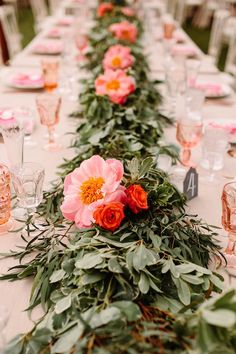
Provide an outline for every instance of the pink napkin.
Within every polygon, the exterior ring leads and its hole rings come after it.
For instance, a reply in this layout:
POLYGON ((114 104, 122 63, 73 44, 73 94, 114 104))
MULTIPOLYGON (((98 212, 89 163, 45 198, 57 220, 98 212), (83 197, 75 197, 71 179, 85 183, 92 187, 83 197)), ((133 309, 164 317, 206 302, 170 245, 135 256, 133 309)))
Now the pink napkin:
POLYGON ((236 123, 234 124, 235 123, 218 124, 214 122, 210 122, 212 123, 209 123, 209 125, 215 128, 219 128, 227 130, 230 134, 236 135, 236 123))
POLYGON ((62 52, 63 48, 63 46, 61 42, 59 43, 54 43, 56 42, 51 43, 47 42, 48 43, 42 43, 44 42, 40 43, 39 43, 34 46, 33 51, 37 53, 48 54, 57 54, 62 52))
POLYGON ((55 28, 50 29, 48 33, 49 38, 50 37, 57 38, 62 36, 64 32, 60 29, 62 28, 55 27, 55 28))
POLYGON ((205 92, 206 96, 209 95, 217 95, 215 96, 222 94, 222 86, 220 84, 210 83, 198 83, 195 85, 198 89, 206 91, 205 92))
POLYGON ((68 18, 64 17, 66 18, 62 18, 58 20, 57 24, 61 26, 68 26, 72 25, 73 21, 73 20, 72 18, 68 18))
POLYGON ((19 73, 11 79, 11 82, 14 84, 24 86, 42 86, 43 88, 44 83, 43 78, 41 75, 37 74, 24 74, 19 73))
POLYGON ((172 49, 172 54, 175 55, 183 55, 188 57, 192 57, 197 56, 198 52, 196 48, 188 46, 174 46, 172 49))

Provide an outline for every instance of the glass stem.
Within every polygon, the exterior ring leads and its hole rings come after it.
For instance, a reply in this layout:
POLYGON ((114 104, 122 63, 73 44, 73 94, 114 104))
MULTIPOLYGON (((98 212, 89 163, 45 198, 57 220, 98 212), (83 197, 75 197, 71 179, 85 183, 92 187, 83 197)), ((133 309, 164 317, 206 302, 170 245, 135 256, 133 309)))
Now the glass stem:
POLYGON ((236 233, 234 233, 230 232, 228 236, 229 237, 229 241, 227 247, 225 251, 225 253, 232 255, 236 254, 236 233))
POLYGON ((188 166, 189 164, 190 159, 191 155, 191 150, 187 148, 184 148, 182 152, 182 163, 184 166, 188 166))
POLYGON ((54 128, 54 126, 48 126, 49 141, 49 144, 51 144, 55 143, 54 128))

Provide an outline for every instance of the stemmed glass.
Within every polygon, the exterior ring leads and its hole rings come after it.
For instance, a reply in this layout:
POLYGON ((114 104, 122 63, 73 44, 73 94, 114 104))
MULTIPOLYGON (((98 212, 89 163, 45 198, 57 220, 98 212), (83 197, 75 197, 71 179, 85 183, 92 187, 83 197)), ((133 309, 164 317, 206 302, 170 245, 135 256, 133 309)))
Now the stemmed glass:
POLYGON ((41 124, 47 126, 49 135, 48 138, 49 138, 48 142, 43 148, 47 151, 58 151, 62 149, 62 146, 56 142, 54 133, 55 127, 55 125, 59 123, 59 114, 61 103, 61 97, 57 95, 53 94, 41 94, 43 95, 39 95, 36 99, 36 103, 37 107, 40 117, 41 124))
POLYGON ((228 132, 221 128, 217 128, 210 126, 205 127, 204 137, 203 138, 202 155, 201 166, 209 171, 208 175, 200 178, 202 181, 208 183, 216 183, 219 181, 215 177, 215 171, 218 171, 222 169, 224 165, 224 158, 227 150, 228 144, 228 132))
POLYGON ((76 48, 78 49, 79 53, 78 59, 82 61, 84 61, 85 60, 84 51, 87 48, 88 44, 88 39, 86 34, 82 32, 79 32, 75 34, 75 40, 76 48))
POLYGON ((7 308, 1 304, 0 305, 0 353, 4 353, 4 348, 6 343, 4 332, 6 325, 8 321, 9 316, 9 312, 7 308))
POLYGON ((36 146, 36 142, 33 140, 31 136, 34 128, 35 120, 35 113, 31 108, 24 106, 19 106, 21 107, 17 107, 14 111, 14 115, 17 120, 23 124, 25 130, 24 143, 25 145, 33 147, 34 146, 36 146))
POLYGON ((186 115, 186 117, 179 119, 177 123, 177 127, 176 138, 183 148, 181 158, 181 162, 184 166, 191 167, 195 167, 195 165, 191 160, 191 149, 197 145, 201 139, 202 138, 203 126, 202 119, 194 119, 190 116, 186 115))
POLYGON ((196 82, 198 74, 200 69, 201 63, 201 61, 197 59, 187 59, 186 62, 187 77, 187 81, 188 87, 194 87, 196 86, 196 82))
POLYGON ((21 207, 27 210, 27 215, 28 217, 35 212, 35 208, 41 203, 43 196, 43 187, 44 177, 45 173, 43 168, 40 164, 32 162, 27 162, 20 166, 14 167, 11 171, 13 184, 19 205, 21 207))
POLYGON ((166 76, 166 80, 168 95, 170 100, 169 104, 170 106, 170 110, 169 114, 175 118, 176 110, 176 105, 178 93, 179 94, 183 95, 185 93, 186 89, 186 69, 184 64, 185 63, 181 61, 177 62, 171 61, 169 59, 168 63, 169 63, 168 67, 165 68, 166 76))
POLYGON ((7 121, 6 124, 2 125, 1 127, 1 131, 3 136, 4 144, 5 145, 8 158, 10 165, 10 167, 22 165, 23 161, 24 147, 24 141, 25 129, 23 123, 18 120, 14 118, 14 119, 7 121))
POLYGON ((224 228, 228 233, 228 240, 229 238, 228 244, 223 254, 225 256, 227 263, 226 267, 232 268, 236 268, 236 182, 232 182, 226 184, 223 189, 222 198, 222 224, 224 228))

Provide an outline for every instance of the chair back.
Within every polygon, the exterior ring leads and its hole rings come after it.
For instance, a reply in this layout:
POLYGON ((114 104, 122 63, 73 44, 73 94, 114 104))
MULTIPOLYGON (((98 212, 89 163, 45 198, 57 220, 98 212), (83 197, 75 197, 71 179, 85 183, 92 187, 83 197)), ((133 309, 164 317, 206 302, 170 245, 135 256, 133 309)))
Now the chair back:
POLYGON ((35 24, 35 28, 36 32, 39 32, 42 28, 42 23, 44 22, 48 15, 48 9, 45 0, 29 0, 34 18, 35 24))
POLYGON ((231 31, 232 31, 231 35, 229 39, 229 45, 226 59, 225 66, 225 71, 236 76, 236 18, 234 18, 234 23, 232 23, 232 27, 231 31))
POLYGON ((218 57, 222 42, 222 38, 225 24, 230 15, 230 11, 220 9, 215 11, 211 31, 209 44, 208 53, 214 57, 218 57))
POLYGON ((6 40, 10 58, 11 59, 18 53, 22 50, 21 39, 21 37, 18 26, 15 12, 14 7, 10 5, 5 5, 0 7, 0 19, 6 40))
POLYGON ((51 15, 55 15, 56 13, 63 12, 63 1, 61 0, 49 0, 48 3, 49 3, 49 7, 50 13, 51 15))

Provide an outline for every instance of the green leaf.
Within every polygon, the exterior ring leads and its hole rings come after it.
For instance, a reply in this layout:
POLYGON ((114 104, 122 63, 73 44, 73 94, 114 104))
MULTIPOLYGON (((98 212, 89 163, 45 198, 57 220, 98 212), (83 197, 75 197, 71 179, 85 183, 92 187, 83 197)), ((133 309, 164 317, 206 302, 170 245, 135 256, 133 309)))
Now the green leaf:
POLYGON ((145 176, 151 167, 153 163, 153 159, 150 157, 148 157, 142 161, 139 171, 139 176, 141 177, 145 176))
POLYGON ((92 328, 96 328, 104 325, 112 321, 114 321, 120 318, 121 314, 120 310, 116 307, 112 307, 112 306, 98 313, 95 313, 92 317, 89 323, 92 328))
POLYGON ((88 253, 84 255, 82 259, 77 260, 75 264, 76 268, 83 269, 88 269, 93 268, 99 264, 103 262, 103 260, 101 256, 99 254, 95 253, 88 253))
POLYGON ((108 262, 108 267, 111 272, 116 273, 123 273, 122 269, 119 263, 118 264, 117 258, 111 258, 108 262))
POLYGON ((77 343, 78 340, 81 336, 83 334, 84 328, 83 324, 79 322, 76 326, 62 334, 60 337, 51 348, 51 353, 53 354, 60 353, 65 353, 71 350, 73 346, 77 343))
POLYGON ((55 310, 56 313, 59 314, 63 312, 69 308, 70 308, 72 300, 71 295, 70 293, 69 295, 63 298, 56 303, 55 310))
POLYGON ((184 281, 179 278, 180 279, 175 279, 175 281, 177 288, 179 298, 182 303, 186 306, 188 306, 190 303, 190 291, 189 287, 184 281))
POLYGON ((50 283, 54 283, 58 282, 63 279, 64 275, 66 274, 64 270, 62 269, 54 271, 49 280, 50 280, 50 283))
POLYGON ((112 303, 112 306, 117 307, 126 317, 129 322, 137 321, 137 320, 141 318, 142 315, 138 305, 130 301, 117 301, 112 303))
POLYGON ((232 311, 225 309, 220 309, 209 311, 211 310, 204 309, 202 313, 202 316, 207 323, 216 326, 226 328, 232 327, 236 325, 236 313, 235 313, 232 311))
POLYGON ((149 290, 150 286, 150 284, 149 279, 144 272, 141 272, 141 273, 138 285, 140 290, 143 294, 147 294, 149 290))

